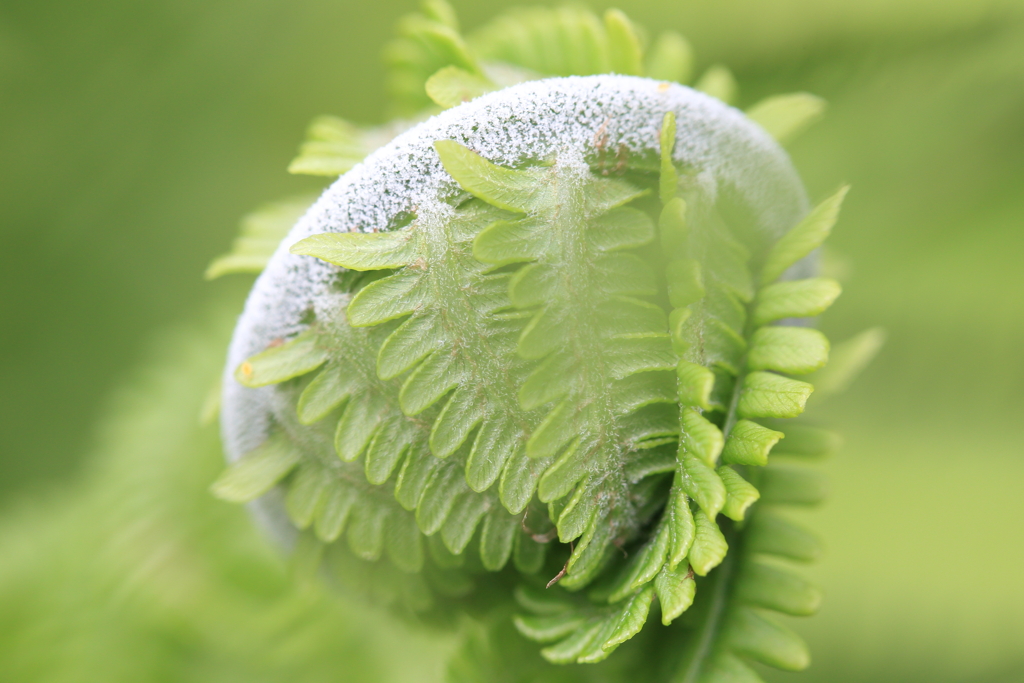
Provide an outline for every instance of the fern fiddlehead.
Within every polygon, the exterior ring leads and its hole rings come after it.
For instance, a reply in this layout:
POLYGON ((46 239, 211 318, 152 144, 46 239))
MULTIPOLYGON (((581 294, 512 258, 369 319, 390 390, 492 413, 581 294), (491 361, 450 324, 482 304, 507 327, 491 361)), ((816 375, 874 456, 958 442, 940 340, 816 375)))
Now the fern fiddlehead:
MULTIPOLYGON (((759 680, 748 659, 785 669, 804 669, 809 659, 801 639, 762 613, 811 614, 819 601, 817 589, 787 571, 757 560, 762 554, 806 562, 817 554, 815 539, 771 511, 774 506, 815 502, 821 485, 803 470, 768 466, 768 454, 818 455, 830 446, 826 433, 780 423, 800 415, 813 386, 790 376, 811 373, 827 362, 829 342, 813 328, 776 324, 822 313, 840 293, 837 282, 813 276, 808 259, 832 230, 845 189, 807 213, 803 190, 782 149, 745 116, 710 97, 672 83, 622 75, 555 78, 499 89, 501 79, 547 73, 644 72, 640 40, 622 13, 610 12, 603 22, 575 10, 554 10, 553 44, 583 40, 589 50, 517 57, 515 42, 497 41, 496 53, 514 64, 481 61, 457 32, 452 14, 436 3, 405 27, 405 45, 429 46, 427 93, 443 107, 472 99, 402 134, 332 185, 285 238, 254 288, 232 342, 225 384, 223 426, 231 466, 213 488, 222 498, 254 504, 285 538, 328 549, 329 565, 387 562, 406 576, 388 575, 416 610, 434 605, 431 594, 472 604, 513 593, 521 608, 513 623, 553 663, 597 663, 641 633, 653 606, 682 647, 659 655, 661 679, 692 682, 759 680)), ((766 126, 788 135, 812 112, 805 97, 761 105, 766 126)), ((689 69, 687 47, 672 35, 658 43, 646 71, 683 74, 689 69)), ((320 158, 330 147, 304 146, 299 169, 342 169, 356 146, 336 137, 338 161, 320 158)), ((663 633, 635 639, 637 648, 654 648, 663 633)), ((502 19, 529 31, 535 15, 502 19)), ((330 137, 321 119, 312 135, 330 137)))

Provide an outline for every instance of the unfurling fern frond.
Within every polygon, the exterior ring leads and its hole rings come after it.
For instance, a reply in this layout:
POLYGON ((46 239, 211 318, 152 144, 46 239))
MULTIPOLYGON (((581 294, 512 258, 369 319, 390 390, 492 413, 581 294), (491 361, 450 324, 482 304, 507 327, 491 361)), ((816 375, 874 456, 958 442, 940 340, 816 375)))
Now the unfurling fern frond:
MULTIPOLYGON (((404 609, 452 613, 455 603, 486 622, 496 615, 533 641, 551 664, 597 663, 628 642, 621 659, 650 658, 651 680, 711 683, 759 680, 749 661, 797 671, 810 661, 802 640, 765 614, 811 615, 821 599, 817 589, 764 556, 807 562, 820 552, 814 537, 775 512, 780 506, 817 504, 825 486, 812 470, 768 463, 779 454, 796 463, 834 450, 834 436, 790 420, 801 414, 814 387, 799 377, 820 376, 831 351, 825 335, 799 322, 823 313, 841 293, 837 281, 814 276, 813 257, 837 219, 845 188, 808 212, 801 186, 781 149, 759 126, 712 98, 670 83, 625 76, 547 79, 501 90, 505 84, 552 75, 616 73, 687 79, 692 58, 684 39, 666 32, 645 58, 642 33, 616 10, 600 19, 577 8, 513 12, 466 40, 447 6, 434 1, 406 22, 388 54, 395 69, 392 84, 410 111, 435 104, 450 110, 403 133, 332 186, 295 227, 254 289, 235 335, 225 385, 224 434, 233 463, 213 487, 217 496, 253 505, 348 583, 359 580, 404 609)), ((292 170, 315 173, 344 171, 369 151, 371 134, 324 118, 292 170)), ((756 105, 750 115, 778 139, 787 139, 821 113, 819 100, 797 94, 756 105)), ((729 71, 714 66, 697 87, 728 101, 736 89, 729 71)), ((465 671, 499 666, 501 644, 458 661, 465 671)), ((847 353, 852 368, 868 356, 866 341, 847 353)))

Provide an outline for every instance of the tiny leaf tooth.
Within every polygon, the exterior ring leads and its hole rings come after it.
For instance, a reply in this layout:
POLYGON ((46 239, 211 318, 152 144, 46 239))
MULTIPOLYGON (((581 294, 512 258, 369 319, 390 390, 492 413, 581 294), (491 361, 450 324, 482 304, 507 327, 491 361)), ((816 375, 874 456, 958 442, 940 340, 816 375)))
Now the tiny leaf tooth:
POLYGON ((659 216, 659 233, 662 247, 670 258, 679 259, 686 258, 688 254, 689 229, 686 219, 687 204, 681 197, 674 197, 664 203, 664 206, 659 216))
POLYGON ((721 367, 734 376, 739 374, 741 361, 747 345, 744 339, 722 320, 711 318, 706 323, 704 330, 704 346, 705 362, 721 367))
POLYGON ((268 491, 289 473, 301 459, 301 452, 291 442, 285 433, 280 433, 269 438, 260 445, 229 466, 210 487, 215 496, 229 502, 248 502, 261 496, 268 491))
MULTIPOLYGON (((288 166, 288 173, 324 176, 338 176, 348 171, 362 160, 372 149, 365 139, 370 131, 361 129, 349 122, 334 116, 320 116, 313 120, 306 132, 306 139, 301 145, 299 154, 288 166)), ((286 232, 304 212, 308 208, 308 204, 287 223, 286 232)))
POLYGON ((466 480, 471 489, 480 492, 488 489, 497 479, 512 455, 522 447, 520 430, 512 420, 498 414, 492 414, 481 427, 474 442, 466 463, 466 480))
POLYGON ((736 97, 738 87, 734 76, 728 68, 720 64, 716 64, 709 67, 693 87, 698 90, 718 99, 727 104, 732 104, 736 97))
POLYGON ((527 325, 521 334, 518 345, 518 354, 525 359, 538 359, 543 358, 557 349, 562 348, 565 342, 564 335, 564 321, 559 318, 559 311, 553 307, 547 307, 540 310, 527 325))
POLYGON ((349 547, 356 556, 368 561, 375 561, 380 557, 384 546, 385 527, 389 510, 381 505, 370 504, 354 507, 348 524, 346 537, 349 547))
POLYGON ((680 432, 679 419, 679 411, 675 406, 655 403, 644 407, 617 420, 619 429, 624 442, 640 449, 646 440, 655 439, 661 437, 671 437, 678 436, 680 432))
POLYGON ((460 383, 464 377, 464 370, 457 356, 445 349, 441 349, 428 356, 408 377, 403 384, 398 398, 403 412, 411 416, 417 415, 433 405, 460 383))
POLYGON ((548 459, 538 460, 528 457, 525 448, 520 448, 513 453, 503 470, 499 484, 499 495, 501 502, 510 513, 515 514, 521 513, 529 503, 537 489, 541 477, 551 463, 548 459))
POLYGON ((346 314, 349 324, 355 327, 372 326, 410 314, 422 304, 427 294, 421 286, 422 274, 416 270, 403 269, 392 275, 372 282, 364 287, 353 297, 346 310, 346 314))
POLYGON ((443 108, 450 108, 473 99, 478 96, 495 89, 495 85, 488 80, 455 66, 446 66, 435 73, 425 82, 425 90, 428 96, 437 104, 443 108))
POLYGON ((574 590, 587 585, 604 569, 615 550, 611 544, 612 530, 606 519, 602 518, 582 538, 570 558, 568 566, 568 574, 558 583, 569 590, 574 590))
POLYGON ((736 585, 736 598, 748 604, 795 616, 810 616, 817 612, 820 606, 822 597, 821 591, 809 582, 787 569, 758 562, 746 562, 736 585))
POLYGON ((423 315, 413 315, 390 334, 381 346, 378 354, 376 366, 378 376, 383 380, 390 380, 409 370, 431 353, 443 345, 446 340, 439 329, 437 317, 431 314, 423 315))
POLYGON ((306 529, 313 521, 314 515, 321 502, 327 483, 319 467, 314 465, 304 465, 299 467, 288 487, 285 499, 285 507, 292 522, 298 529, 306 529))
POLYGON ((434 147, 445 169, 462 188, 477 197, 499 208, 519 213, 524 213, 532 209, 538 200, 539 189, 535 174, 513 170, 493 164, 463 145, 451 140, 440 140, 434 143, 434 147))
POLYGON ((416 509, 420 502, 425 489, 435 469, 441 465, 441 461, 418 449, 413 449, 409 451, 397 478, 395 489, 395 498, 403 508, 409 511, 416 509))
POLYGON ((712 520, 719 513, 725 504, 727 495, 725 486, 718 474, 707 464, 702 460, 691 454, 683 452, 679 457, 682 469, 682 475, 681 484, 686 494, 690 496, 712 520))
POLYGON ((786 318, 796 318, 817 316, 826 311, 841 293, 842 289, 838 282, 830 278, 817 277, 807 279, 778 282, 763 288, 759 291, 753 317, 754 326, 762 326, 786 318))
POLYGON ((573 377, 577 360, 568 354, 556 352, 540 363, 521 386, 519 392, 520 405, 523 410, 529 411, 562 397, 572 389, 574 383, 573 377))
POLYGON ((687 557, 695 536, 695 523, 690 507, 688 498, 683 489, 681 481, 681 474, 677 473, 670 494, 668 505, 666 511, 671 533, 666 562, 669 569, 674 571, 677 566, 687 557))
POLYGON ((715 383, 715 376, 711 370, 701 365, 683 360, 680 360, 677 365, 678 389, 680 403, 685 406, 695 406, 705 410, 710 410, 710 396, 715 383))
POLYGON ((731 683, 764 683, 764 679, 756 672, 740 657, 735 655, 726 647, 721 647, 713 653, 702 669, 702 681, 727 681, 731 683))
POLYGON ((671 370, 677 366, 676 357, 672 350, 670 341, 667 334, 662 334, 636 337, 616 338, 608 342, 605 351, 605 359, 610 380, 622 379, 634 374, 659 370, 671 370))
POLYGON ((725 440, 720 429, 708 420, 694 407, 683 408, 681 415, 682 431, 683 433, 681 443, 686 452, 699 458, 709 466, 714 467, 723 448, 725 440))
POLYGON ((594 275, 592 279, 592 289, 605 294, 612 294, 642 296, 654 296, 658 291, 653 271, 650 266, 636 255, 627 253, 613 253, 598 255, 594 260, 594 275))
POLYGON ((337 452, 342 461, 351 462, 359 457, 379 428, 385 406, 383 398, 376 394, 364 394, 360 393, 349 400, 337 425, 334 444, 337 452))
POLYGON ((319 344, 319 331, 311 327, 291 340, 270 348, 249 358, 236 369, 234 377, 241 385, 253 388, 276 384, 309 373, 324 364, 328 357, 328 350, 319 344))
POLYGON ((698 576, 705 576, 724 559, 728 550, 728 544, 717 524, 703 510, 699 510, 694 514, 695 528, 695 537, 688 556, 690 565, 698 576))
POLYGON ((572 635, 557 643, 541 650, 542 656, 552 664, 567 664, 575 662, 580 654, 585 651, 601 630, 603 626, 602 622, 580 626, 572 635))
POLYGON ((692 75, 693 62, 694 58, 692 48, 687 40, 677 32, 669 30, 659 34, 647 58, 646 75, 652 79, 682 83, 688 83, 692 75))
POLYGON ((722 454, 723 462, 734 464, 756 466, 765 466, 768 461, 768 454, 785 434, 769 429, 749 420, 741 419, 736 422, 726 440, 722 454))
POLYGON ((686 324, 692 314, 692 310, 687 307, 673 309, 669 315, 669 330, 674 352, 681 356, 685 355, 690 346, 690 341, 686 332, 687 328, 686 324))
POLYGON ((756 488, 744 479, 731 467, 726 465, 718 468, 717 472, 725 486, 727 495, 725 504, 722 509, 723 514, 736 521, 742 521, 748 508, 759 499, 760 494, 756 488))
POLYGON ((668 626, 692 605, 696 590, 696 583, 688 571, 674 571, 665 566, 654 580, 654 587, 661 606, 662 618, 663 625, 668 626))
POLYGON ((564 638, 575 632, 585 623, 586 618, 578 613, 570 611, 565 613, 550 615, 518 615, 513 616, 513 622, 518 631, 525 637, 536 642, 544 643, 556 641, 564 638))
POLYGON ((647 214, 637 209, 629 207, 618 207, 600 215, 592 220, 585 238, 589 247, 598 252, 613 252, 626 249, 635 249, 646 245, 653 241, 655 234, 653 222, 647 214))
POLYGON ((551 300, 559 284, 557 280, 557 273, 550 265, 534 263, 523 267, 511 278, 508 288, 508 293, 512 304, 519 308, 530 308, 541 305, 551 300))
POLYGON ((561 591, 550 591, 537 585, 521 584, 513 590, 513 598, 520 607, 538 615, 552 615, 568 613, 574 611, 574 603, 561 591))
POLYGON ((347 368, 338 363, 329 363, 306 387, 300 396, 297 406, 297 414, 300 424, 309 425, 319 421, 325 417, 348 399, 358 383, 354 374, 347 368))
POLYGON ((632 24, 625 14, 615 9, 609 9, 604 16, 605 27, 608 37, 609 55, 611 70, 616 73, 632 75, 640 75, 642 71, 642 52, 640 40, 632 24))
POLYGON ((517 571, 529 575, 536 574, 543 567, 548 545, 533 538, 532 535, 521 529, 514 537, 513 558, 513 563, 517 571))
POLYGON ((430 476, 416 511, 416 518, 422 532, 426 535, 432 535, 439 530, 449 515, 454 504, 459 496, 468 490, 461 471, 458 467, 446 462, 441 466, 436 468, 430 476))
POLYGON ((659 194, 662 204, 667 204, 674 198, 678 188, 678 173, 675 167, 672 156, 676 137, 676 121, 674 112, 669 111, 664 114, 659 138, 660 156, 659 194))
POLYGON ((819 247, 829 235, 838 217, 840 207, 849 188, 845 185, 839 191, 816 206, 807 217, 783 236, 769 251, 761 271, 761 284, 770 284, 779 278, 787 269, 819 247))
POLYGON ((767 426, 780 429, 786 436, 772 451, 780 455, 813 459, 824 458, 834 453, 840 448, 842 440, 836 433, 814 426, 798 424, 781 424, 771 423, 767 426))
POLYGON ((334 485, 326 487, 326 492, 321 505, 316 512, 315 525, 315 531, 318 538, 325 543, 332 543, 339 538, 344 529, 345 524, 357 496, 356 492, 353 488, 336 481, 334 485))
POLYGON ((637 589, 651 581, 664 565, 671 534, 668 524, 661 523, 654 534, 636 553, 632 555, 620 569, 616 578, 608 590, 607 602, 614 604, 636 593, 637 589))
POLYGON ((754 332, 747 360, 748 368, 755 370, 772 370, 789 374, 806 374, 821 368, 828 362, 829 344, 827 339, 820 331, 808 328, 792 327, 764 327, 754 332))
POLYGON ((745 377, 738 404, 738 414, 744 418, 788 418, 797 417, 802 413, 807 400, 813 390, 812 385, 768 372, 758 371, 750 373, 745 377))
POLYGON ((792 631, 762 616, 752 609, 745 607, 738 607, 731 613, 726 626, 725 640, 735 652, 772 667, 789 671, 801 671, 810 665, 810 657, 805 642, 792 631))
POLYGON ((587 473, 586 450, 579 447, 579 440, 570 444, 553 465, 549 467, 541 477, 538 486, 538 497, 543 502, 550 502, 561 498, 569 493, 573 488, 587 473))
POLYGON ((294 244, 290 249, 291 253, 298 255, 308 255, 347 269, 358 271, 392 269, 407 265, 416 259, 416 235, 412 230, 405 229, 391 232, 371 233, 323 233, 310 236, 294 244))
POLYGON ((688 258, 679 258, 670 262, 666 269, 665 273, 668 289, 669 299, 673 307, 679 308, 693 303, 705 297, 705 290, 702 271, 700 264, 697 260, 688 258))
POLYGON ((764 502, 770 504, 799 505, 818 505, 827 497, 828 484, 825 475, 807 468, 781 467, 774 465, 763 470, 759 484, 764 502))
POLYGON ((767 509, 761 509, 752 519, 747 530, 747 547, 751 552, 771 555, 801 562, 811 562, 819 558, 822 552, 821 543, 816 536, 802 527, 767 509))
POLYGON ((601 335, 610 338, 625 338, 647 336, 665 336, 667 325, 667 317, 660 307, 652 303, 631 297, 623 296, 612 296, 596 307, 597 325, 601 335))
POLYGON ((768 97, 758 102, 745 112, 747 117, 756 122, 778 141, 783 144, 789 142, 822 117, 826 106, 823 99, 807 93, 794 93, 768 97))
POLYGON ((473 256, 481 262, 498 266, 535 260, 542 252, 548 236, 543 233, 544 225, 534 220, 528 218, 516 220, 498 220, 487 227, 475 238, 473 246, 473 256))
POLYGON ((462 554, 472 538, 480 522, 487 511, 490 502, 487 497, 467 491, 459 495, 442 525, 440 532, 445 545, 452 553, 457 555, 462 554))
POLYGON ((519 521, 517 517, 510 514, 500 506, 494 505, 487 513, 483 521, 480 542, 480 553, 483 566, 489 571, 499 571, 507 564, 512 554, 514 541, 520 529, 519 521))
POLYGON ((653 587, 649 586, 634 595, 616 616, 615 624, 610 635, 602 646, 604 650, 608 651, 630 639, 641 631, 647 620, 651 603, 656 592, 653 587))
POLYGON ((464 385, 456 388, 432 425, 429 441, 430 450, 437 458, 445 458, 456 452, 465 442, 471 432, 485 418, 485 408, 481 404, 483 400, 478 391, 468 386, 464 385))
POLYGON ((384 419, 367 446, 365 461, 365 474, 368 482, 373 485, 382 485, 388 480, 412 442, 412 435, 407 428, 407 424, 403 416, 393 414, 384 419))
POLYGON ((527 443, 526 448, 527 455, 532 458, 542 458, 556 456, 564 446, 577 436, 576 424, 577 420, 577 408, 568 401, 563 401, 554 407, 537 427, 527 443))
POLYGON ((413 516, 406 514, 397 514, 390 517, 386 526, 385 535, 385 548, 388 556, 392 563, 400 570, 407 573, 417 573, 423 568, 424 560, 423 540, 413 516))
POLYGON ((669 372, 661 371, 650 371, 631 375, 614 382, 613 398, 616 412, 621 415, 627 415, 643 407, 656 403, 674 404, 677 399, 675 380, 674 376, 669 372))

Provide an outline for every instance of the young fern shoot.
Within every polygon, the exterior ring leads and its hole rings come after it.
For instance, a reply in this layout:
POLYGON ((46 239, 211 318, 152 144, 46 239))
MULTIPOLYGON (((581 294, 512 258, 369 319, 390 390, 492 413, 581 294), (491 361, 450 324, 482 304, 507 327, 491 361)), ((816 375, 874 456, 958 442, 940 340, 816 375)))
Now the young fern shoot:
MULTIPOLYGON (((780 506, 818 502, 823 484, 807 469, 769 465, 769 453, 814 458, 835 447, 827 431, 783 422, 800 415, 814 387, 800 378, 826 365, 830 342, 802 321, 823 313, 841 292, 837 281, 814 276, 814 256, 836 221, 845 188, 809 211, 799 178, 767 129, 788 137, 820 113, 820 102, 808 95, 774 98, 753 110, 765 128, 714 98, 668 81, 688 78, 690 51, 680 36, 665 34, 645 62, 638 34, 625 15, 612 10, 602 20, 580 9, 532 10, 503 17, 474 41, 462 38, 448 6, 435 2, 404 26, 404 40, 431 47, 414 64, 428 96, 448 110, 409 129, 346 173, 308 210, 269 259, 236 329, 225 377, 223 428, 230 464, 213 489, 221 498, 249 503, 283 541, 324 554, 324 566, 350 585, 356 575, 374 574, 374 592, 404 611, 472 614, 486 623, 512 623, 551 664, 595 664, 629 641, 621 657, 648 667, 651 680, 712 683, 760 680, 750 661, 795 671, 810 663, 803 640, 765 614, 811 615, 821 599, 817 588, 761 556, 804 562, 819 554, 815 538, 774 512, 780 506), (541 57, 514 38, 551 28, 566 50, 541 57)), ((319 120, 293 169, 315 173, 348 169, 374 134, 319 120)), ((477 652, 472 667, 499 666, 477 652)), ((718 66, 707 82, 732 78, 718 66)))

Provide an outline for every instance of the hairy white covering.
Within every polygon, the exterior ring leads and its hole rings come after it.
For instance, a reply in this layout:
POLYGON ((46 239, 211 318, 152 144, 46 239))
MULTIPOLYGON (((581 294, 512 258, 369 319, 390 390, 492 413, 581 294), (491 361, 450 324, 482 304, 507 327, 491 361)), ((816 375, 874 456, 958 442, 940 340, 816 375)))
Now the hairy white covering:
MULTIPOLYGON (((272 341, 290 337, 303 329, 303 316, 310 311, 326 313, 332 301, 329 284, 340 270, 315 258, 289 254, 291 244, 319 232, 384 231, 401 211, 427 211, 458 192, 458 186, 442 167, 432 144, 446 138, 462 143, 496 164, 511 165, 548 158, 563 151, 590 156, 596 154, 598 141, 611 151, 623 147, 631 154, 655 157, 659 152, 659 133, 664 113, 674 111, 677 123, 674 161, 696 171, 697 184, 712 197, 727 187, 752 211, 758 231, 774 239, 796 223, 808 211, 804 189, 783 149, 766 133, 738 111, 709 96, 683 86, 635 77, 607 75, 599 76, 556 78, 530 82, 485 95, 435 116, 393 140, 336 181, 290 231, 255 284, 233 336, 224 376, 222 431, 228 459, 232 462, 264 441, 270 424, 272 387, 247 389, 234 382, 233 370, 248 357, 266 348, 272 341)), ((256 511, 265 523, 284 518, 265 509, 256 511)))

